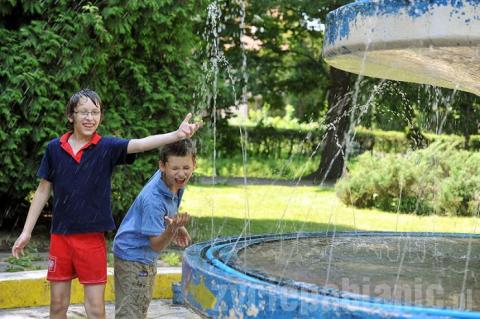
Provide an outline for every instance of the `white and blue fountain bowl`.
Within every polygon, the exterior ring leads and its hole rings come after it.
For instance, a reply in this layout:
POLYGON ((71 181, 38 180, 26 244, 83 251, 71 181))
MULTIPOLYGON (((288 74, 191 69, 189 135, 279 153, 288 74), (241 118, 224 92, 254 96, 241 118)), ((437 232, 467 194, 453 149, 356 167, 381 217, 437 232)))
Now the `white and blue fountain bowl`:
POLYGON ((326 62, 336 68, 357 74, 380 78, 426 84, 465 91, 480 95, 480 0, 361 0, 342 7, 329 13, 326 20, 323 55, 326 62))

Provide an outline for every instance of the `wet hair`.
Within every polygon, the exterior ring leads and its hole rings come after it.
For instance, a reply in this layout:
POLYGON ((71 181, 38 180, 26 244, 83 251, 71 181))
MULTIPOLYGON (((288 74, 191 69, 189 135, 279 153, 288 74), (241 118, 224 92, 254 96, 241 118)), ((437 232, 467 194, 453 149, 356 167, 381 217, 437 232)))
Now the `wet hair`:
POLYGON ((190 139, 185 139, 176 142, 164 145, 160 150, 160 161, 164 163, 168 161, 169 156, 176 156, 181 157, 191 155, 194 161, 196 157, 196 147, 194 142, 190 139))
MULTIPOLYGON (((65 113, 68 118, 73 116, 75 109, 82 99, 86 98, 91 100, 94 104, 96 106, 100 109, 102 118, 103 118, 103 114, 104 110, 102 102, 100 97, 95 91, 88 89, 83 89, 78 92, 72 95, 69 100, 66 107, 65 113)), ((68 129, 73 129, 73 124, 68 120, 66 125, 68 129)))

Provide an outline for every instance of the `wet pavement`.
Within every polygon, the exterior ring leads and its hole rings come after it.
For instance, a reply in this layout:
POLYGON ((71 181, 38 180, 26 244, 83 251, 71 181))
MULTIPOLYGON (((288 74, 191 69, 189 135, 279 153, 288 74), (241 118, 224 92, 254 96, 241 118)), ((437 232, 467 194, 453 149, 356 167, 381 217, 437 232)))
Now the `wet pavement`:
MULTIPOLYGON (((202 319, 203 317, 198 315, 188 308, 182 305, 173 305, 171 299, 158 299, 151 302, 147 318, 150 319, 162 318, 175 319, 202 319)), ((4 309, 0 309, 0 319, 19 319, 42 318, 49 318, 49 306, 43 307, 32 307, 26 308, 4 309)), ((87 318, 83 305, 70 305, 67 317, 70 319, 76 319, 87 318)), ((107 303, 106 308, 106 319, 114 319, 114 303, 107 303)))

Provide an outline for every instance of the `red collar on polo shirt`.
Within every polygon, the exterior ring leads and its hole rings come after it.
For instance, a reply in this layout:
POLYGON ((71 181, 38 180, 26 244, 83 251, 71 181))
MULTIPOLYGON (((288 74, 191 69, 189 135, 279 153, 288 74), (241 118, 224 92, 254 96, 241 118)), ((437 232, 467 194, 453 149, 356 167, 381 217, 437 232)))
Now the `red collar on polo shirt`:
POLYGON ((74 132, 70 131, 61 136, 60 140, 61 148, 67 152, 77 163, 80 163, 81 158, 83 154, 83 151, 88 148, 91 144, 95 145, 101 140, 101 136, 96 132, 93 134, 89 142, 82 147, 75 155, 68 140, 73 133, 74 132))

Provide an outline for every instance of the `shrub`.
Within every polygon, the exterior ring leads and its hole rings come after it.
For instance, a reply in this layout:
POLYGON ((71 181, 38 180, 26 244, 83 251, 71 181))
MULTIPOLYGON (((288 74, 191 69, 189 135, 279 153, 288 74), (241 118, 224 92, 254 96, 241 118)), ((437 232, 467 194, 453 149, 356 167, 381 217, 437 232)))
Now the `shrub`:
POLYGON ((161 254, 160 259, 164 262, 170 266, 178 266, 181 264, 182 260, 181 254, 176 252, 165 252, 161 254))
POLYGON ((439 214, 472 216, 477 215, 480 196, 478 187, 480 180, 480 169, 478 165, 480 154, 463 150, 457 150, 458 143, 449 143, 435 142, 425 149, 404 154, 391 154, 373 155, 369 153, 362 154, 344 177, 336 184, 337 196, 346 204, 358 207, 373 207, 388 211, 396 211, 421 214, 435 213, 439 214))
MULTIPOLYGON (((244 161, 241 155, 217 158, 215 164, 215 175, 226 177, 243 177, 246 171, 249 178, 295 179, 297 179, 314 171, 319 166, 319 157, 295 156, 285 159, 259 155, 254 155, 249 153, 246 159, 246 163, 244 168, 244 161)), ((197 158, 197 164, 196 175, 209 176, 213 176, 213 166, 211 160, 203 158, 197 158)))
MULTIPOLYGON (((402 153, 411 149, 411 142, 408 138, 406 133, 398 131, 388 131, 369 129, 360 126, 355 128, 355 141, 360 144, 360 149, 364 151, 371 151, 389 153, 402 153)), ((438 134, 428 133, 422 133, 422 135, 428 144, 438 142, 455 143, 458 148, 465 148, 465 140, 463 136, 455 135, 438 134)), ((467 147, 472 150, 480 148, 480 136, 475 135, 470 137, 470 140, 467 147)))

